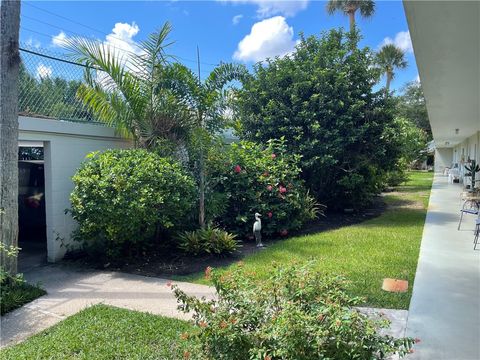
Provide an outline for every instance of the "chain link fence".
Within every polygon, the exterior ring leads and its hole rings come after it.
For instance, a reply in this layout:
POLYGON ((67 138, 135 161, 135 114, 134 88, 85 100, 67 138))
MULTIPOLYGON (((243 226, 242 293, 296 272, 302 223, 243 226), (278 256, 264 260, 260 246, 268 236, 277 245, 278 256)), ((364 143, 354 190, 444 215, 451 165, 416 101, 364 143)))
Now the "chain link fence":
POLYGON ((65 56, 29 46, 25 44, 20 44, 20 51, 22 62, 20 67, 19 82, 19 115, 71 121, 96 123, 95 116, 76 97, 77 89, 83 81, 85 66, 68 60, 65 56))

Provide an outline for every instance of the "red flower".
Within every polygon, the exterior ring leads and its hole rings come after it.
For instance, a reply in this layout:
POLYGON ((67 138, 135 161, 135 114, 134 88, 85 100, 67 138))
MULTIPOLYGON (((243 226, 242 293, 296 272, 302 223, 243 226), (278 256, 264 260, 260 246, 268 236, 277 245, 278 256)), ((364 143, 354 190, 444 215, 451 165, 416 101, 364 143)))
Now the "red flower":
POLYGON ((261 175, 265 177, 269 176, 269 172, 265 171, 265 172, 261 175))
POLYGON ((283 228, 280 232, 280 235, 284 237, 288 235, 288 230, 284 229, 283 228))
POLYGON ((285 186, 281 186, 279 187, 279 191, 282 195, 283 194, 287 192, 287 188, 283 187, 285 186))
POLYGON ((270 185, 268 185, 267 188, 268 191, 272 191, 273 189, 274 188, 270 185))
POLYGON ((274 152, 272 155, 271 153, 271 158, 274 159, 276 158, 276 154, 274 152))
POLYGON ((270 219, 271 218, 273 217, 273 213, 272 212, 268 212, 267 215, 270 219))
POLYGON ((236 165, 234 168, 235 173, 240 173, 242 169, 241 168, 239 165, 236 165))

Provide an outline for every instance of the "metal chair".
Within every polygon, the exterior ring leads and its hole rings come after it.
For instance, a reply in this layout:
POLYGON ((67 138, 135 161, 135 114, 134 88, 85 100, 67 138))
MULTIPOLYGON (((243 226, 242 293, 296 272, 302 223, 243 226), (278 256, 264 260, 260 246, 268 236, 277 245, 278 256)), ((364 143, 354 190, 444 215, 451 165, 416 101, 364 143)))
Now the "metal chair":
POLYGON ((479 241, 480 235, 480 217, 476 219, 476 224, 474 234, 474 250, 476 250, 477 244, 478 244, 480 240, 479 241))
POLYGON ((460 209, 461 214, 459 223, 458 228, 459 231, 460 229, 464 214, 476 215, 480 215, 480 211, 478 202, 476 201, 470 200, 466 200, 463 205, 461 211, 460 209))

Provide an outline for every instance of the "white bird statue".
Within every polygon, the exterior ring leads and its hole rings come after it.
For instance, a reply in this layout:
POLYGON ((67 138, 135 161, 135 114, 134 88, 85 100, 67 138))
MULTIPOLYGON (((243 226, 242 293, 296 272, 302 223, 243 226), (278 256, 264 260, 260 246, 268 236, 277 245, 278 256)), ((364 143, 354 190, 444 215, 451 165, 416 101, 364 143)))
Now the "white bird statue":
POLYGON ((261 232, 262 227, 261 220, 261 214, 257 213, 255 213, 255 221, 253 225, 253 232, 256 242, 256 246, 260 248, 264 247, 263 243, 262 245, 261 232))

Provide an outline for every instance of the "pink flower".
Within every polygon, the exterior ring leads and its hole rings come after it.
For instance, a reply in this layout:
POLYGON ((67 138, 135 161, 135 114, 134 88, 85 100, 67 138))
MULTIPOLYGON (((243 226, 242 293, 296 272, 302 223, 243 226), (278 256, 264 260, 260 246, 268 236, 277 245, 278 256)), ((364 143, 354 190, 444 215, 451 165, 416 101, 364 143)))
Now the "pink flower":
POLYGON ((288 230, 284 229, 283 228, 280 232, 280 235, 284 237, 288 235, 288 230))
POLYGON ((166 286, 171 288, 173 284, 171 283, 173 282, 169 281, 166 283, 166 286))
POLYGON ((285 186, 281 186, 279 187, 279 191, 282 195, 283 194, 287 192, 287 188, 283 187, 285 186))
POLYGON ((271 218, 273 217, 273 213, 272 212, 268 212, 267 215, 270 219, 271 218))
POLYGON ((271 153, 271 158, 274 159, 276 158, 276 154, 274 152, 272 155, 271 153))
POLYGON ((270 185, 268 185, 267 188, 268 191, 272 191, 273 189, 274 188, 270 185))
POLYGON ((241 168, 239 165, 236 165, 234 168, 235 173, 240 173, 242 169, 241 168))

